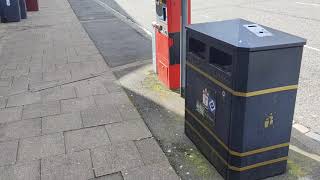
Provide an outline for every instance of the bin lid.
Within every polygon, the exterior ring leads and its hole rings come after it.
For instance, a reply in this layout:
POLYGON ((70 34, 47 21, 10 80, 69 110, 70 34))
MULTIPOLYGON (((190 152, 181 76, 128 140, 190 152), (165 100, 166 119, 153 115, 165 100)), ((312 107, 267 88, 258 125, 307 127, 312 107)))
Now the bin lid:
POLYGON ((188 25, 187 28, 201 33, 223 42, 239 48, 244 48, 250 51, 257 51, 262 50, 283 48, 290 47, 302 46, 306 44, 306 40, 302 38, 277 30, 264 26, 248 21, 241 19, 234 19, 230 20, 222 21, 196 24, 188 25))

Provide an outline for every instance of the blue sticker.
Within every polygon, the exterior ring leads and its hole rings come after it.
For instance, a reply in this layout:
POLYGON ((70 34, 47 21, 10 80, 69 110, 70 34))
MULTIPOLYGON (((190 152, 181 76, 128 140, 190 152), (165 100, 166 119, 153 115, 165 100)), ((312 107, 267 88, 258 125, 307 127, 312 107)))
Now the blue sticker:
POLYGON ((209 108, 208 108, 211 113, 214 113, 216 109, 216 104, 215 100, 210 97, 209 96, 208 103, 209 108))

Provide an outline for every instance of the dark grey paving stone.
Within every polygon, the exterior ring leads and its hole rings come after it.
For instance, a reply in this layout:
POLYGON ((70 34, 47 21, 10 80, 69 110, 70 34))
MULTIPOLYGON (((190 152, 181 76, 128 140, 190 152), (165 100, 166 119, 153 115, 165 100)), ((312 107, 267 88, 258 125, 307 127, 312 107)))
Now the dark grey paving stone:
POLYGON ((67 113, 84 110, 90 108, 92 108, 96 106, 95 102, 92 96, 88 96, 88 97, 77 98, 73 99, 61 100, 61 110, 63 113, 67 113))
POLYGON ((153 164, 163 162, 168 162, 168 161, 164 153, 154 138, 146 138, 148 139, 143 139, 135 142, 136 145, 140 154, 145 165, 153 164))
POLYGON ((43 101, 55 101, 64 99, 68 99, 75 98, 76 96, 75 89, 73 87, 67 86, 59 86, 61 87, 57 87, 51 88, 41 91, 41 97, 43 101))
POLYGON ((144 120, 133 120, 131 121, 125 121, 118 123, 110 124, 105 126, 109 135, 111 142, 114 143, 126 141, 135 140, 139 140, 145 138, 151 137, 152 135, 147 127, 143 121, 144 120))
POLYGON ((48 135, 29 138, 23 139, 20 142, 19 150, 18 155, 18 161, 32 160, 39 159, 47 157, 56 155, 63 154, 65 153, 65 149, 63 135, 62 133, 55 133, 57 134, 52 134, 48 135))
POLYGON ((37 136, 41 135, 41 119, 39 118, 35 119, 31 119, 13 122, 10 123, 0 124, 0 141, 4 141, 22 138, 37 136))
POLYGON ((54 116, 50 116, 42 118, 42 134, 47 134, 51 133, 67 131, 76 129, 80 129, 82 127, 82 123, 80 113, 78 112, 73 112, 75 113, 63 114, 54 116))
POLYGON ((166 162, 162 162, 157 164, 149 165, 137 168, 124 171, 123 170, 123 174, 124 180, 180 180, 180 179, 174 170, 170 165, 170 164, 166 162))
POLYGON ((94 148, 100 146, 107 145, 111 144, 107 133, 104 127, 103 126, 99 126, 99 127, 88 128, 77 130, 65 132, 65 137, 66 149, 68 153, 78 151, 94 148))
POLYGON ((119 173, 110 174, 103 176, 91 179, 89 180, 123 180, 123 178, 121 172, 117 172, 119 173))
POLYGON ((110 145, 108 146, 103 146, 92 150, 92 157, 93 165, 96 177, 97 176, 101 176, 118 172, 122 170, 129 169, 142 166, 143 164, 141 157, 135 145, 132 141, 128 141, 123 143, 110 145))
POLYGON ((40 180, 40 161, 31 161, 29 162, 24 163, 20 163, 10 166, 8 166, 0 167, 0 180, 40 180))
POLYGON ((0 142, 0 166, 9 165, 13 164, 17 161, 16 160, 18 145, 18 141, 10 141, 8 142, 0 142))
POLYGON ((123 65, 142 60, 150 59, 152 58, 151 47, 151 42, 127 24, 118 19, 112 19, 105 21, 96 21, 86 22, 82 24, 86 30, 91 38, 92 39, 110 67, 114 67, 123 65))
POLYGON ((28 119, 47 116, 60 114, 60 102, 58 101, 51 101, 47 102, 43 102, 35 104, 32 104, 24 106, 22 119, 28 119))
POLYGON ((132 104, 129 99, 126 93, 122 91, 118 92, 115 92, 103 95, 95 95, 94 98, 95 101, 98 106, 101 106, 108 105, 112 104, 118 107, 118 106, 123 105, 132 105, 132 104))
POLYGON ((65 155, 61 155, 48 158, 45 158, 41 160, 41 179, 44 180, 86 180, 90 179, 94 177, 90 155, 90 153, 88 150, 84 151, 83 151, 65 155))
POLYGON ((112 105, 107 105, 103 107, 101 107, 88 109, 81 112, 82 120, 83 118, 83 123, 84 127, 89 127, 101 125, 104 125, 117 122, 121 122, 122 120, 122 119, 118 110, 112 105))

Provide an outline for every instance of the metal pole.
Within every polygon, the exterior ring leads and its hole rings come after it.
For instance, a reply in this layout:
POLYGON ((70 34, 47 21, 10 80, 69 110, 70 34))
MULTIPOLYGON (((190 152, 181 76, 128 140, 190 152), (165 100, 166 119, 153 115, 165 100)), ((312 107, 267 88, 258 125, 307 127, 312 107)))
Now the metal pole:
POLYGON ((152 55, 153 69, 154 73, 157 73, 156 56, 156 36, 155 32, 156 30, 153 26, 152 37, 152 55))
POLYGON ((184 97, 186 76, 186 31, 185 26, 187 25, 188 17, 188 0, 181 0, 181 21, 180 46, 180 86, 180 93, 182 97, 184 97))

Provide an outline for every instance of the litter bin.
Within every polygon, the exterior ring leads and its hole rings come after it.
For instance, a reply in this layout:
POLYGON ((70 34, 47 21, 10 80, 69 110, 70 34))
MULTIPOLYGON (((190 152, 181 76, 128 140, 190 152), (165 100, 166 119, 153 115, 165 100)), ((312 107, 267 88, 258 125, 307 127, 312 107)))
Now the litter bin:
POLYGON ((21 14, 20 9, 19 0, 1 0, 1 7, 2 11, 1 18, 1 22, 5 22, 3 23, 10 22, 19 22, 21 19, 21 14))
POLYGON ((185 131, 188 136, 225 179, 242 180, 260 179, 280 174, 285 172, 288 156, 289 145, 301 62, 303 50, 306 40, 289 34, 240 19, 190 25, 187 29, 187 50, 185 124, 185 131))
POLYGON ((27 11, 39 11, 39 9, 38 0, 26 0, 27 11))
POLYGON ((25 0, 19 0, 20 9, 21 19, 27 19, 27 13, 26 4, 25 0))

